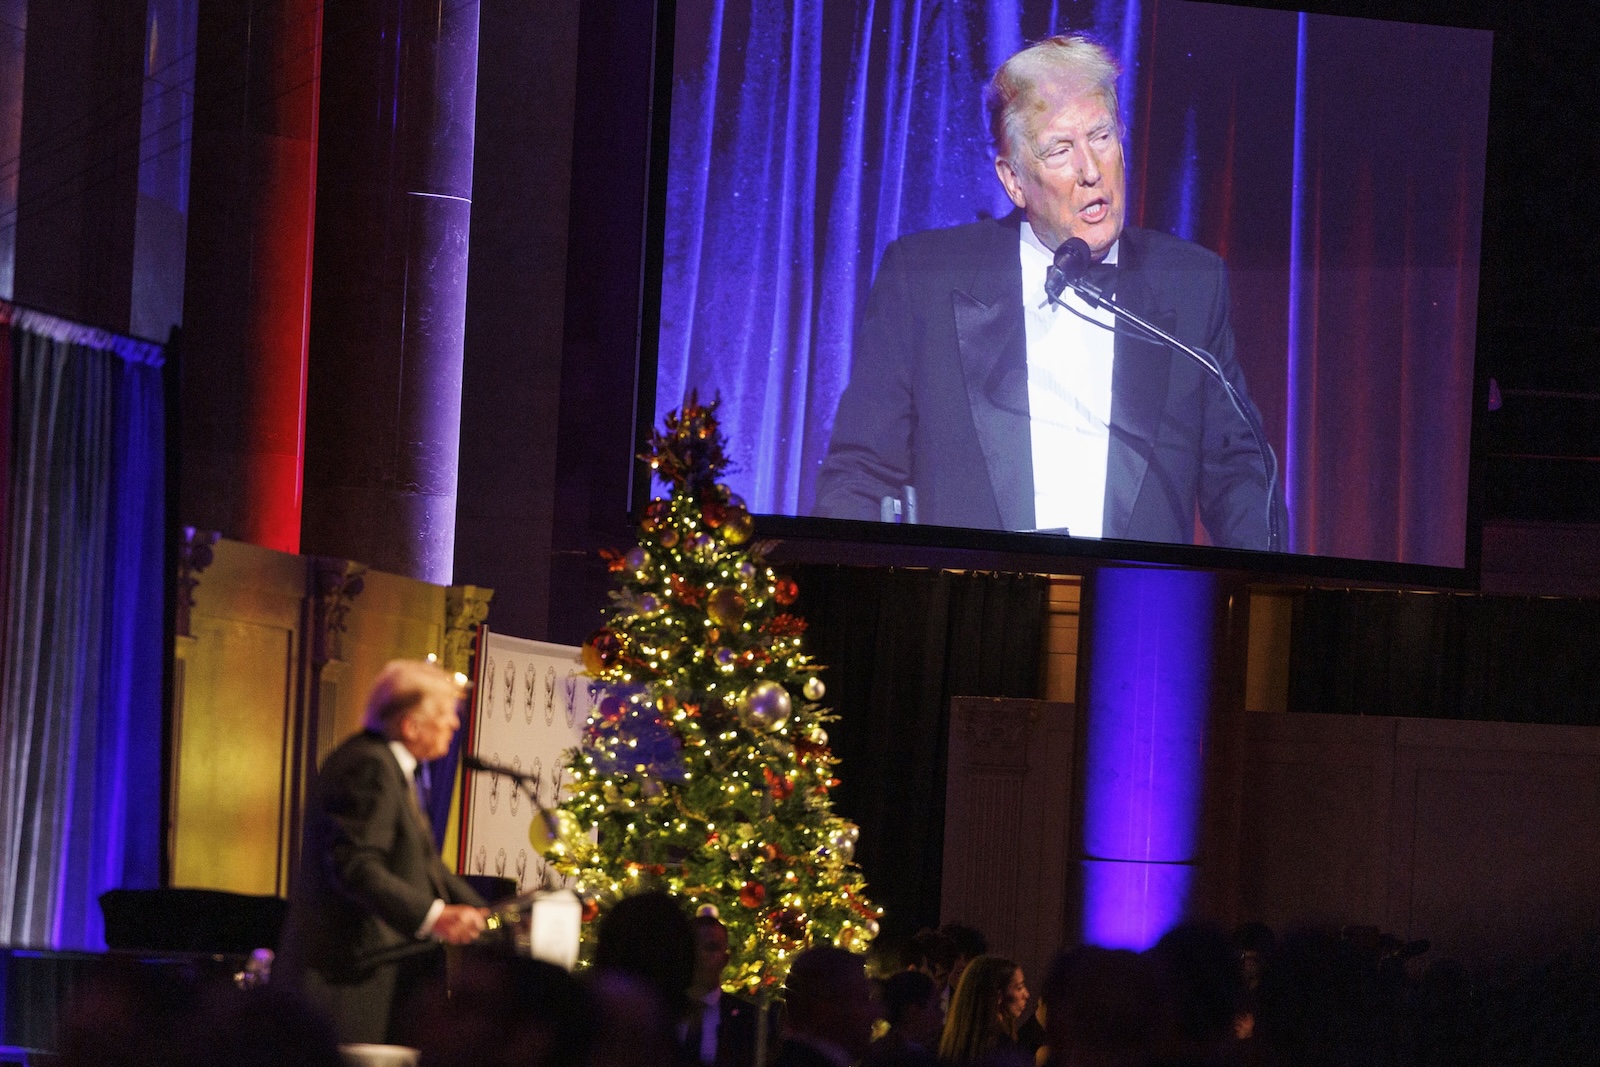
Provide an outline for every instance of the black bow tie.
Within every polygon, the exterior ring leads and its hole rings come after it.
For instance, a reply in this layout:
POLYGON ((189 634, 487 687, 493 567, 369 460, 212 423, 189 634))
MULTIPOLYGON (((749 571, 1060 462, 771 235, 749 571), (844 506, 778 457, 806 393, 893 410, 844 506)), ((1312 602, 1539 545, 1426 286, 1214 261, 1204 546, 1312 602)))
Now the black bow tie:
MULTIPOLYGON (((1090 264, 1082 276, 1082 280, 1094 288, 1101 297, 1111 297, 1114 293, 1117 269, 1115 264, 1099 262, 1090 264)), ((1053 265, 1047 270, 1046 285, 1046 292, 1052 300, 1057 299, 1068 286, 1065 276, 1059 267, 1053 265)), ((1092 306, 1099 307, 1098 299, 1086 298, 1092 306)))
POLYGON ((1115 264, 1105 262, 1091 263, 1085 277, 1087 281, 1095 286, 1106 296, 1113 296, 1117 274, 1117 269, 1115 264))

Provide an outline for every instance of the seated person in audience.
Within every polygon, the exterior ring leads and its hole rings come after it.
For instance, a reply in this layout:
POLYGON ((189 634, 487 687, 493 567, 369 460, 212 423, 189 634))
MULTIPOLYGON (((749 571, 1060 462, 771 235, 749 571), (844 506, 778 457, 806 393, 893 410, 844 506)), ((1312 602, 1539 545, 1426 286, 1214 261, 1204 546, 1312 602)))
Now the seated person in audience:
POLYGON ((1014 961, 998 956, 980 955, 964 968, 950 1005, 939 1047, 939 1058, 947 1063, 959 1064, 1008 1062, 1011 1057, 1022 1063, 1031 1063, 1032 1057, 1018 1044, 1018 1027, 1028 1005, 1029 995, 1022 970, 1014 961))
POLYGON ((750 1067, 754 1064, 760 1015, 757 1005, 722 989, 722 977, 730 958, 728 935, 725 925, 714 914, 700 914, 692 920, 696 951, 694 975, 688 989, 691 1010, 683 1028, 685 1049, 690 1059, 710 1067, 750 1067))
POLYGON ((869 978, 865 974, 862 957, 836 947, 822 946, 805 950, 794 959, 785 984, 785 1039, 770 1063, 771 1067, 847 1067, 862 1058, 870 1044, 873 1027, 880 1015, 869 978))
POLYGON ((957 987, 965 967, 974 959, 988 953, 987 939, 982 932, 973 927, 959 923, 947 923, 938 931, 953 947, 953 958, 950 964, 945 999, 946 1006, 957 987))
POLYGON ((940 931, 925 928, 913 937, 907 952, 907 968, 918 971, 930 977, 940 991, 941 1011, 948 1005, 947 991, 952 985, 952 971, 957 959, 956 945, 952 939, 940 931))
POLYGON ((1057 956, 1044 983, 1041 996, 1046 1032, 1046 1057, 1042 1062, 1059 1067, 1142 1067, 1166 1061, 1160 1058, 1174 1047, 1170 1004, 1152 958, 1129 951, 1083 946, 1057 956))
POLYGON ((915 970, 905 970, 884 981, 881 987, 882 1006, 889 1030, 873 1042, 860 1067, 887 1067, 891 1064, 908 1064, 936 1062, 935 1053, 943 1026, 943 1014, 940 1004, 940 988, 928 975, 915 970))

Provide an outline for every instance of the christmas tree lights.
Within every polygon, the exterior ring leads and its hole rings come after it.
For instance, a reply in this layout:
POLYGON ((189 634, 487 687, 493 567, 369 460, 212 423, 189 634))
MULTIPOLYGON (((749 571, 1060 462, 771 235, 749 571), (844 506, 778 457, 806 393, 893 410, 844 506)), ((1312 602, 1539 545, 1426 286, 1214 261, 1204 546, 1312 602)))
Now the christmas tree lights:
POLYGON ((827 736, 822 671, 801 649, 805 622, 788 611, 799 590, 764 564, 747 508, 717 478, 727 464, 714 402, 701 406, 693 395, 681 411, 668 415, 643 456, 671 493, 646 505, 635 548, 607 556, 617 579, 606 624, 583 645, 584 666, 605 688, 579 746, 568 755, 571 793, 551 820, 535 819, 534 836, 557 871, 574 877, 590 920, 610 902, 646 886, 667 889, 697 908, 712 904, 729 931, 731 986, 748 994, 766 998, 781 984, 794 953, 817 943, 860 949, 876 934, 881 913, 865 896, 863 878, 852 860, 858 829, 833 813, 828 791, 838 784, 827 736))

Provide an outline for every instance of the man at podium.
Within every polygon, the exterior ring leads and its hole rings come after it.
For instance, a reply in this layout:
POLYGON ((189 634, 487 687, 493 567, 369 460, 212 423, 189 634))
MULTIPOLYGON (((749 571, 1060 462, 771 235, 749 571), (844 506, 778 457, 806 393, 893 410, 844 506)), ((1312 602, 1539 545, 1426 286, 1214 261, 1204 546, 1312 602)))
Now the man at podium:
POLYGON ((484 901, 465 881, 445 869, 415 789, 417 766, 445 755, 460 724, 457 711, 463 688, 456 678, 430 662, 396 659, 381 670, 367 700, 364 730, 338 746, 323 764, 307 808, 300 863, 274 976, 300 988, 310 1002, 328 1013, 342 1042, 382 1043, 395 1037, 392 1013, 423 980, 443 973, 439 943, 463 944, 475 940, 485 927, 484 901))

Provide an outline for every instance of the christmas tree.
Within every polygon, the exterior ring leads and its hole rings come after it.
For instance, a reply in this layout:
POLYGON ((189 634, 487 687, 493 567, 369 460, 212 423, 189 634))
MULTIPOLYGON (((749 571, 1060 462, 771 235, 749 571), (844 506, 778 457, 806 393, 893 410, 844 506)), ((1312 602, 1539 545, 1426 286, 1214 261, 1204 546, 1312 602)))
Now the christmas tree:
POLYGON ((645 507, 636 548, 607 556, 617 579, 606 624, 583 647, 586 668, 605 688, 579 746, 567 757, 572 791, 543 835, 552 866, 575 879, 589 919, 614 900, 645 887, 666 888, 698 910, 712 904, 729 932, 732 985, 747 994, 764 997, 782 983, 791 957, 805 946, 829 943, 860 950, 877 931, 880 912, 864 897, 862 876, 852 859, 858 829, 833 813, 829 796, 835 763, 828 746, 821 668, 802 652, 803 620, 788 612, 797 586, 764 564, 760 547, 750 544, 754 524, 742 501, 716 480, 727 464, 714 402, 703 407, 693 395, 681 411, 668 416, 642 456, 670 491, 645 507))

